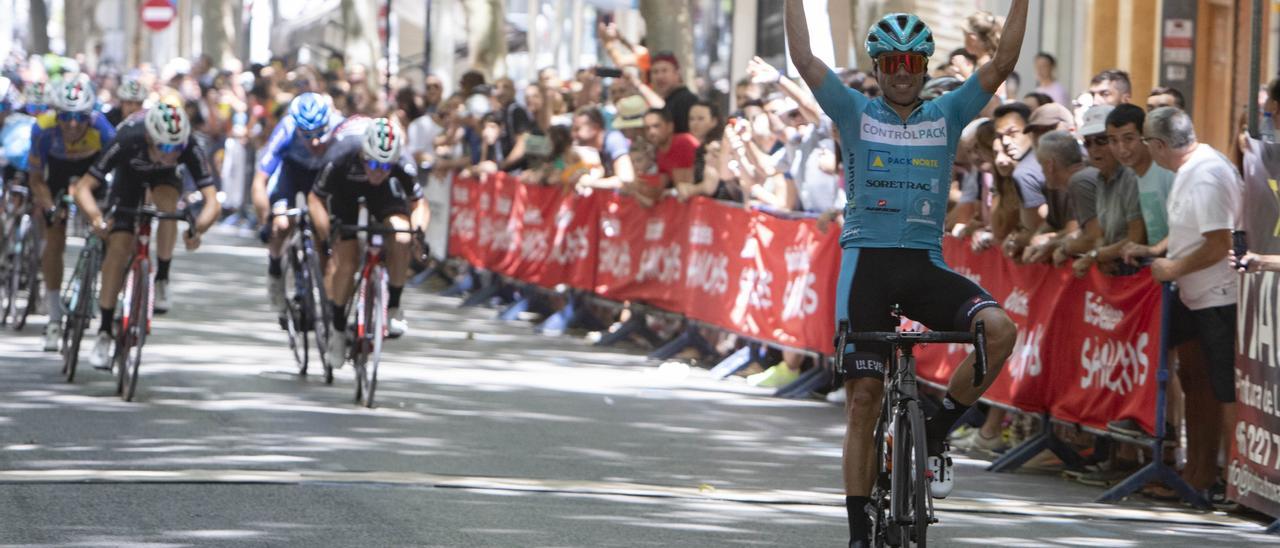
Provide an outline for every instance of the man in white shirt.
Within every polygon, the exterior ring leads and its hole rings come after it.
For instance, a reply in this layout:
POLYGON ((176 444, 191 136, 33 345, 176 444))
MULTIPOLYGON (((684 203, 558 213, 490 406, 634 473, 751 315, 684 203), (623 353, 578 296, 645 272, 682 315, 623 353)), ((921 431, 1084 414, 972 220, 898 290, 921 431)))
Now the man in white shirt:
MULTIPOLYGON (((1228 439, 1235 431, 1234 343, 1236 335, 1237 276, 1232 267, 1233 231, 1240 227, 1244 186, 1239 174, 1228 159, 1209 145, 1198 143, 1189 115, 1177 108, 1163 107, 1151 112, 1145 120, 1144 138, 1154 163, 1176 173, 1167 208, 1169 229, 1166 258, 1157 258, 1152 264, 1152 277, 1161 282, 1176 282, 1180 303, 1174 302, 1170 336, 1174 344, 1195 338, 1200 341, 1204 354, 1208 388, 1221 406, 1223 439, 1228 439)), ((1225 481, 1210 487, 1208 495, 1214 502, 1225 501, 1225 481)), ((1204 388, 1206 383, 1188 383, 1185 374, 1183 378, 1188 401, 1192 400, 1191 391, 1204 388)), ((1215 413, 1218 409, 1196 408, 1196 413, 1215 413)))

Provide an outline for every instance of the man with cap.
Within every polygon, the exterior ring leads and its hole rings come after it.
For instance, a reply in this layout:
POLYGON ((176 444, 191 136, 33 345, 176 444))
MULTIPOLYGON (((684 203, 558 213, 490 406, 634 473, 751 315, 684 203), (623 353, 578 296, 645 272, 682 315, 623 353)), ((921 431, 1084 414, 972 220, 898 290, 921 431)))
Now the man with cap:
POLYGON ((1116 108, 1109 105, 1096 105, 1086 111, 1081 131, 1090 165, 1098 170, 1098 175, 1094 204, 1088 204, 1085 197, 1077 195, 1076 210, 1093 208, 1097 219, 1093 229, 1082 220, 1086 239, 1092 239, 1093 245, 1074 261, 1073 268, 1077 276, 1082 276, 1095 264, 1104 266, 1108 272, 1112 271, 1111 267, 1121 256, 1121 251, 1126 243, 1146 242, 1146 231, 1138 195, 1138 176, 1117 160, 1109 144, 1106 125, 1107 116, 1116 108))
POLYGON ((1064 131, 1074 134, 1076 130, 1075 120, 1070 110, 1062 104, 1056 103, 1048 103, 1036 108, 1032 113, 1026 125, 1026 131, 1031 134, 1034 140, 1038 142, 1040 136, 1052 131, 1064 131))
POLYGON ((647 84, 639 78, 638 72, 628 70, 628 76, 651 108, 666 110, 673 121, 675 133, 689 133, 689 111, 699 98, 685 86, 680 71, 679 62, 674 53, 668 52, 658 52, 652 55, 647 84))

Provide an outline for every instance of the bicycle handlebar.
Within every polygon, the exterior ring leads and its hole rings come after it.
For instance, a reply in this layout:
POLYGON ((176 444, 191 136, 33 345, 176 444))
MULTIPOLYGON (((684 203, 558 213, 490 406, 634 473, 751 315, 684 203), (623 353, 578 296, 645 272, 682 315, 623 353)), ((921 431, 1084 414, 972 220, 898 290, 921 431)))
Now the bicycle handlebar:
POLYGON ((160 211, 153 206, 146 206, 139 208, 132 208, 112 205, 104 217, 110 217, 116 214, 134 215, 140 217, 157 219, 158 220, 168 220, 183 221, 187 223, 188 227, 186 233, 189 237, 195 237, 195 214, 188 208, 178 212, 172 213, 164 212, 160 211))
POLYGON ((852 342, 864 342, 887 343, 897 345, 908 345, 938 343, 970 344, 974 346, 974 370, 973 387, 981 386, 985 381, 987 365, 985 323, 980 320, 976 322, 974 332, 944 332, 940 331, 918 332, 905 331, 901 332, 847 332, 848 324, 845 320, 840 323, 837 338, 837 356, 842 359, 845 349, 845 344, 852 342))

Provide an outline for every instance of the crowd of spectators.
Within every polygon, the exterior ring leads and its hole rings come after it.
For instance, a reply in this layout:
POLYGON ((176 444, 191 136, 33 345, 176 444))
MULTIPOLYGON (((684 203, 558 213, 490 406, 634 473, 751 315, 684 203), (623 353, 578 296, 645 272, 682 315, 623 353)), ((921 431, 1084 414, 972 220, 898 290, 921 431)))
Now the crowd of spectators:
MULTIPOLYGON (((159 100, 177 99, 189 110, 221 171, 230 210, 244 206, 253 159, 294 95, 310 90, 327 94, 341 114, 390 115, 408 129, 407 152, 419 163, 432 210, 447 207, 449 180, 455 176, 484 176, 505 171, 527 184, 559 186, 567 192, 615 191, 632 197, 644 208, 664 199, 686 200, 702 196, 775 212, 801 212, 816 216, 824 230, 840 220, 846 203, 842 149, 832 123, 803 84, 757 57, 745 66, 747 77, 734 85, 732 107, 698 95, 683 79, 678 57, 623 40, 613 23, 601 23, 597 34, 612 66, 585 68, 565 77, 548 67, 527 83, 466 71, 455 81, 443 74, 428 74, 422 88, 394 81, 389 99, 366 67, 330 63, 324 71, 274 60, 266 65, 214 67, 206 57, 134 71, 159 100)), ((1084 94, 1072 99, 1057 78, 1055 56, 1043 52, 1035 57, 1034 87, 1022 96, 1016 73, 962 134, 956 160, 946 230, 979 252, 998 252, 1017 262, 1068 266, 1081 278, 1095 269, 1108 276, 1131 276, 1150 263, 1155 279, 1178 282, 1182 292, 1177 319, 1187 328, 1174 340, 1179 372, 1170 400, 1175 430, 1186 428, 1188 443, 1186 478, 1194 487, 1220 493, 1219 441, 1232 432, 1232 353, 1235 283, 1230 257, 1233 231, 1248 229, 1248 250, 1236 248, 1238 268, 1280 270, 1280 239, 1272 211, 1253 212, 1247 194, 1280 172, 1280 151, 1269 141, 1241 137, 1235 162, 1198 140, 1179 91, 1168 87, 1134 91, 1127 72, 1106 69, 1091 79, 1084 94)), ((1000 40, 1001 18, 981 11, 965 19, 965 44, 932 72, 924 92, 929 99, 954 89, 990 59, 1000 40)), ((959 434, 955 442, 965 449, 1000 451, 1008 447, 1008 416, 992 409, 981 426, 959 434)), ((798 377, 805 356, 786 352, 748 381, 758 386, 782 386, 798 377)), ((1124 452, 1105 452, 1081 481, 1112 482, 1126 473, 1124 452)), ((845 84, 873 98, 881 94, 877 81, 865 71, 843 70, 837 74, 845 84)), ((111 105, 120 74, 99 74, 103 104, 111 105)), ((1280 84, 1271 84, 1265 108, 1280 118, 1280 84)), ((1111 425, 1119 432, 1145 434, 1130 420, 1111 425)), ((252 224, 255 220, 231 210, 228 223, 252 224)), ((447 215, 433 215, 433 224, 447 223, 447 215)))

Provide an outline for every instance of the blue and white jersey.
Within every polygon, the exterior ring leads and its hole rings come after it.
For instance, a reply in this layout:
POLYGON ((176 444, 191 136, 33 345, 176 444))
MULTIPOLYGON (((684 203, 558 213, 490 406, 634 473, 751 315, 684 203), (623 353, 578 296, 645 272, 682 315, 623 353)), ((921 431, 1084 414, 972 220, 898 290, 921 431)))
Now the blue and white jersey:
POLYGON ((32 134, 35 128, 36 121, 34 117, 18 112, 11 112, 6 118, 3 126, 0 130, 0 146, 3 146, 3 156, 0 160, 4 165, 11 166, 20 171, 27 171, 28 167, 29 152, 32 144, 32 134))
MULTIPOLYGON (((285 116, 277 125, 271 135, 264 153, 258 165, 258 170, 269 175, 278 175, 279 179, 291 184, 306 187, 313 183, 320 169, 324 164, 324 151, 313 153, 296 130, 296 123, 292 116, 285 116)), ((332 140, 333 131, 344 119, 335 113, 330 116, 328 128, 322 142, 327 143, 332 140)))
POLYGON ((963 129, 988 103, 993 95, 982 88, 976 76, 968 79, 961 87, 936 99, 924 102, 916 108, 906 122, 880 97, 873 100, 843 84, 834 72, 830 70, 815 95, 820 105, 840 132, 845 166, 847 201, 841 244, 843 248, 896 248, 940 250, 955 151, 963 129))

